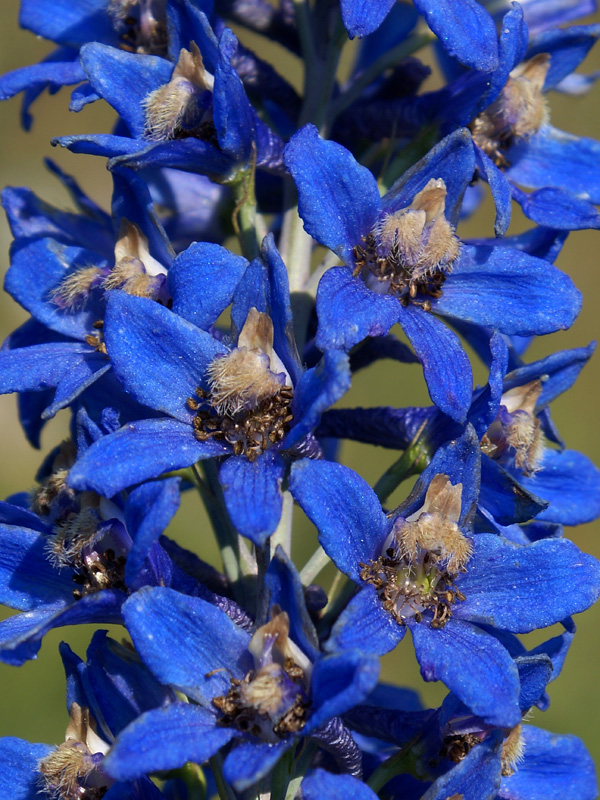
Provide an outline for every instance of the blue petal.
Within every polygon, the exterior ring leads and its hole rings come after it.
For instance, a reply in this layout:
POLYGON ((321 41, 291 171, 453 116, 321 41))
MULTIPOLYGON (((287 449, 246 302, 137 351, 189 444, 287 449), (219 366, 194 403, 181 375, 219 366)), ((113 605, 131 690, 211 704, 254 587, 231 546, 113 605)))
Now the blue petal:
MULTIPOLYGON (((392 7, 391 14, 387 24, 378 28, 378 32, 361 42, 355 68, 355 75, 372 64, 380 55, 403 41, 416 27, 418 20, 418 13, 412 5, 401 3, 397 3, 392 7)), ((348 13, 342 9, 342 14, 348 13)))
POLYGON ((465 128, 461 128, 443 139, 399 179, 394 184, 382 199, 382 212, 391 214, 410 205, 418 192, 422 190, 431 179, 443 178, 447 191, 445 215, 452 224, 457 224, 464 193, 472 178, 475 167, 475 156, 470 132, 465 128))
POLYGON ((536 189, 549 186, 559 187, 583 198, 594 204, 600 203, 600 142, 589 138, 576 136, 556 129, 550 126, 545 126, 534 136, 512 146, 507 152, 507 159, 511 165, 506 176, 521 185, 536 189))
POLYGON ((327 351, 316 367, 306 371, 300 379, 295 389, 292 407, 292 412, 294 416, 293 427, 281 445, 287 449, 299 443, 317 427, 323 411, 332 406, 350 388, 351 380, 348 357, 345 353, 338 351, 327 351))
POLYGON ((498 61, 498 43, 495 23, 487 10, 474 0, 462 0, 458 4, 452 0, 415 0, 415 6, 424 16, 428 25, 438 37, 449 54, 455 57, 462 63, 477 70, 489 72, 496 68, 498 61))
POLYGON ((17 69, 4 74, 0 79, 0 100, 6 100, 27 89, 39 90, 49 85, 54 89, 66 85, 71 85, 85 80, 85 74, 78 61, 64 63, 46 62, 17 69))
POLYGON ((522 731, 525 749, 525 755, 514 774, 508 777, 503 778, 499 797, 507 800, 563 800, 567 786, 570 795, 581 800, 595 800, 598 795, 595 765, 582 741, 574 736, 554 734, 525 724, 522 731))
POLYGON ((237 48, 237 40, 231 29, 225 28, 219 42, 219 54, 214 74, 213 107, 214 122, 219 143, 221 150, 237 161, 248 162, 251 157, 253 141, 255 137, 254 117, 241 80, 231 63, 237 48))
POLYGON ((231 676, 242 679, 253 664, 247 649, 251 638, 248 633, 235 625, 223 611, 199 598, 186 596, 167 588, 150 588, 146 587, 133 594, 123 606, 123 614, 127 628, 137 649, 147 666, 161 683, 170 685, 211 709, 210 699, 228 693, 231 676))
POLYGON ((519 702, 521 710, 525 714, 537 703, 543 695, 547 684, 552 677, 553 667, 552 660, 545 654, 533 655, 527 655, 515 659, 519 672, 521 690, 519 702))
POLYGON ((590 607, 600 595, 600 563, 593 557, 581 552, 573 543, 566 539, 543 539, 526 546, 515 545, 495 535, 482 533, 473 537, 473 554, 467 566, 467 572, 459 578, 459 587, 467 599, 455 606, 455 617, 488 624, 517 633, 523 633, 553 624, 590 607))
POLYGON ((361 583, 359 561, 373 560, 379 557, 389 529, 389 523, 375 494, 365 481, 349 468, 329 462, 304 459, 293 464, 290 481, 290 489, 294 497, 317 528, 322 546, 338 568, 357 583, 361 583))
POLYGON ((238 791, 242 791, 256 783, 263 777, 269 773, 286 750, 291 746, 291 742, 285 741, 275 744, 269 744, 256 740, 251 742, 242 742, 229 753, 224 763, 223 772, 224 777, 238 791))
POLYGON ((73 601, 73 591, 72 574, 71 570, 60 570, 53 567, 48 558, 47 546, 48 538, 43 534, 10 525, 0 525, 0 602, 12 608, 28 611, 50 603, 65 603, 73 601))
POLYGON ((390 613, 384 609, 382 603, 373 586, 368 585, 353 597, 339 616, 324 647, 326 651, 331 653, 354 649, 380 656, 391 651, 404 638, 406 627, 396 622, 390 613))
POLYGON ((527 522, 537 515, 547 507, 547 502, 526 490, 517 479, 504 469, 495 461, 483 453, 481 463, 481 488, 480 503, 481 507, 491 514, 497 522, 503 525, 509 525, 516 522, 527 522))
POLYGON ((168 419, 150 419, 128 424, 117 432, 98 441, 81 456, 71 470, 68 479, 69 484, 78 489, 92 489, 107 497, 111 497, 117 492, 127 487, 158 476, 163 473, 187 467, 198 460, 229 454, 229 449, 214 441, 200 442, 196 440, 189 425, 168 419))
POLYGON ((44 744, 33 744, 27 741, 12 737, 0 738, 0 799, 5 800, 40 800, 40 773, 38 767, 40 761, 54 751, 55 747, 44 744))
POLYGON ((313 662, 317 657, 319 652, 319 644, 315 628, 306 607, 305 594, 305 589, 302 585, 297 569, 279 544, 265 574, 264 582, 267 610, 270 611, 276 605, 286 610, 290 618, 290 638, 302 648, 313 662))
POLYGON ((317 438, 326 437, 345 438, 365 443, 398 450, 402 450, 406 448, 423 424, 431 416, 432 410, 416 407, 401 409, 386 407, 373 407, 375 408, 335 409, 324 414, 316 431, 317 438))
POLYGON ((202 383, 208 366, 215 357, 227 354, 228 350, 211 336, 152 300, 132 296, 120 291, 111 292, 107 305, 104 330, 106 346, 116 374, 126 390, 139 402, 157 410, 162 411, 181 421, 191 423, 192 413, 185 402, 195 396, 195 389, 202 383))
POLYGON ((377 294, 367 287, 361 278, 354 278, 347 267, 335 267, 328 270, 321 279, 317 293, 317 313, 319 324, 316 339, 316 346, 323 351, 330 349, 342 349, 347 351, 368 336, 384 336, 400 317, 401 313, 399 299, 387 294, 377 294))
POLYGON ((519 478, 521 484, 527 489, 550 503, 549 507, 538 515, 536 519, 568 525, 577 525, 593 521, 600 515, 600 472, 586 456, 575 451, 559 451, 546 449, 540 470, 530 477, 519 478))
POLYGON ((52 629, 69 625, 98 623, 109 624, 118 624, 122 623, 121 606, 126 597, 123 592, 112 590, 104 590, 97 593, 85 596, 69 605, 63 603, 46 606, 33 611, 15 615, 0 623, 0 660, 8 664, 20 666, 27 660, 36 658, 44 636, 52 629))
POLYGON ((270 450, 259 456, 254 462, 250 462, 246 456, 233 456, 225 460, 219 472, 219 478, 228 512, 237 531, 258 546, 263 546, 268 537, 275 531, 281 516, 283 497, 281 489, 285 468, 283 460, 276 451, 270 450))
POLYGON ((141 777, 147 773, 180 768, 188 761, 203 764, 236 735, 236 730, 217 727, 215 715, 206 709, 194 705, 177 703, 161 708, 147 711, 130 724, 119 736, 101 766, 116 780, 129 780, 141 777))
MULTIPOLYGON (((566 77, 575 70, 584 59, 597 40, 600 33, 600 26, 596 25, 572 26, 565 29, 551 30, 536 36, 527 55, 529 59, 539 53, 547 53, 551 56, 550 67, 544 85, 544 91, 554 88, 566 77)), ((585 10, 581 9, 579 14, 586 14, 585 10)))
POLYGON ((61 310, 52 299, 52 291, 58 288, 63 280, 81 268, 93 266, 106 267, 106 261, 98 255, 84 248, 67 246, 53 239, 48 238, 33 242, 13 250, 10 268, 6 276, 5 288, 13 298, 31 313, 33 317, 50 329, 66 336, 82 340, 84 336, 92 331, 94 322, 103 316, 103 304, 93 292, 82 309, 61 310))
POLYGON ((299 213, 304 222, 305 230, 318 241, 339 255, 349 265, 353 264, 352 248, 360 243, 362 237, 370 232, 378 219, 381 206, 380 196, 375 179, 368 169, 358 164, 350 152, 337 143, 321 140, 314 125, 307 125, 292 137, 284 152, 285 163, 296 183, 299 199, 299 213))
POLYGON ((457 336, 431 314, 419 308, 411 306, 404 308, 397 300, 399 321, 416 354, 423 366, 424 376, 431 399, 440 410, 457 422, 464 422, 471 404, 473 380, 470 362, 457 336))
POLYGON ((39 391, 58 386, 69 371, 77 370, 86 356, 90 355, 92 348, 78 342, 68 343, 42 344, 11 350, 0 351, 0 393, 31 391, 39 391))
POLYGON ((201 242, 196 242, 176 257, 168 272, 168 284, 173 300, 173 311, 199 328, 208 329, 230 303, 235 290, 245 271, 248 264, 247 260, 230 252, 219 245, 201 242))
POLYGON ((501 764, 503 737, 501 732, 495 731, 481 743, 474 747, 465 758, 434 782, 419 800, 448 800, 452 797, 457 796, 464 800, 490 800, 496 797, 500 786, 501 764))
POLYGON ((533 380, 542 379, 542 391, 536 406, 536 413, 545 407, 553 400, 572 386, 580 372, 596 349, 596 343, 592 342, 586 347, 572 349, 558 352, 538 361, 519 367, 506 375, 504 383, 505 391, 525 384, 533 380))
POLYGON ((325 797, 329 800, 347 800, 351 798, 355 800, 377 800, 377 795, 364 783, 349 775, 336 775, 321 769, 316 769, 302 781, 302 793, 304 800, 321 800, 325 797))
POLYGON ((475 714, 491 725, 512 728, 521 721, 521 713, 518 702, 520 688, 517 668, 507 650, 493 637, 454 616, 442 629, 431 629, 427 623, 409 623, 422 677, 427 681, 440 680, 475 714))
POLYGON ((51 403, 45 408, 42 414, 43 419, 51 419, 60 410, 71 404, 77 397, 111 369, 111 365, 104 354, 93 352, 84 354, 79 361, 69 365, 69 369, 61 376, 51 403))
POLYGON ((528 194, 522 191, 513 185, 512 190, 513 197, 521 206, 524 214, 533 221, 544 226, 561 230, 600 229, 600 214, 591 203, 584 199, 579 198, 569 192, 559 188, 548 187, 540 189, 528 194))
POLYGON ((21 3, 19 22, 21 26, 32 31, 39 36, 72 47, 77 47, 91 40, 104 41, 109 43, 120 44, 110 16, 107 12, 106 0, 87 0, 83 3, 74 3, 70 0, 54 0, 51 6, 44 0, 25 0, 21 3))
MULTIPOLYGON (((159 684, 138 658, 132 656, 130 650, 107 636, 107 631, 97 630, 86 653, 87 660, 84 668, 78 668, 88 698, 79 704, 90 707, 96 719, 100 720, 103 728, 111 738, 117 734, 144 711, 163 705, 174 700, 174 694, 167 688, 159 684)), ((73 660, 78 658, 71 653, 71 675, 74 665, 73 660)), ((65 663, 64 642, 60 652, 65 663)), ((71 706, 67 700, 67 707, 71 706)))
POLYGON ((127 530, 133 540, 133 546, 128 554, 125 570, 125 581, 128 586, 134 581, 138 573, 142 568, 151 546, 165 530, 178 508, 180 501, 179 485, 180 479, 172 478, 164 481, 149 483, 134 490, 128 497, 125 508, 125 519, 127 530))
POLYGON ((494 232, 496 236, 503 236, 506 232, 510 224, 512 208, 512 197, 510 185, 505 175, 491 160, 481 149, 477 148, 475 149, 478 168, 489 185, 496 209, 496 215, 494 227, 494 232))
POLYGON ((168 61, 160 57, 127 52, 123 50, 93 42, 82 47, 80 53, 81 63, 92 86, 119 114, 126 123, 134 138, 143 138, 146 126, 144 101, 150 92, 169 82, 174 66, 168 61))
POLYGON ((469 414, 469 420, 473 425, 480 440, 495 419, 498 411, 504 387, 503 383, 507 368, 508 360, 508 350, 505 338, 496 332, 490 341, 490 351, 492 358, 488 383, 480 393, 474 399, 469 414))
POLYGON ((342 20, 350 38, 366 36, 378 29, 394 5, 394 0, 341 0, 342 20))
POLYGON ((459 259, 444 285, 442 298, 432 301, 432 310, 438 313, 494 328, 505 334, 527 335, 548 333, 570 327, 580 310, 581 296, 569 277, 543 260, 503 247, 487 247, 463 245, 459 259))
POLYGON ((379 659, 354 650, 333 655, 325 655, 315 664, 311 679, 311 688, 313 704, 310 717, 303 731, 306 735, 316 731, 333 717, 339 716, 364 700, 377 684, 379 673, 379 659))

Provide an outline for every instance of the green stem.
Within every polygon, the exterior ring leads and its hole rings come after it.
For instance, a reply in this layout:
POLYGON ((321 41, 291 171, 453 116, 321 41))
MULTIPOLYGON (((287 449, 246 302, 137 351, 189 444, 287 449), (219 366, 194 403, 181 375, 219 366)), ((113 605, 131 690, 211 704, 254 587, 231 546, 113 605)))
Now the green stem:
POLYGON ((208 760, 212 769, 220 800, 237 800, 236 796, 232 789, 225 781, 222 773, 223 761, 223 757, 218 753, 208 760))
POLYGON ((358 76, 347 90, 331 103, 329 114, 329 125, 361 95, 364 90, 380 76, 383 71, 396 65, 405 58, 435 40, 435 34, 429 31, 416 32, 395 47, 385 52, 370 65, 358 76))
POLYGON ((255 165, 255 156, 250 168, 239 175, 231 186, 236 204, 232 216, 233 225, 239 240, 243 255, 250 261, 257 257, 259 250, 259 244, 257 238, 257 222, 256 201, 254 189, 255 165))
POLYGON ((399 459, 391 465, 375 484, 374 490, 382 504, 404 480, 413 475, 421 473, 430 462, 430 454, 425 440, 422 434, 425 426, 425 422, 419 429, 412 442, 399 459))
POLYGON ((283 497, 282 514, 278 525, 271 537, 271 547, 274 552, 278 546, 281 546, 285 553, 291 557, 292 528, 293 516, 293 497, 289 491, 283 491, 283 497))
POLYGON ((245 602, 244 588, 241 580, 240 565, 240 557, 237 539, 237 533, 233 528, 225 507, 222 491, 217 479, 215 465, 204 460, 200 464, 206 480, 201 477, 197 464, 192 467, 196 486, 206 507, 221 554, 224 571, 231 585, 236 601, 241 603, 245 602))
POLYGON ((393 756, 381 764, 372 774, 367 784, 376 794, 391 780, 398 775, 406 773, 415 775, 415 755, 412 749, 420 737, 420 734, 418 735, 393 756))
POLYGON ((206 796, 206 779, 201 768, 196 764, 189 762, 178 771, 178 776, 185 784, 187 791, 187 800, 205 800, 206 796))
POLYGON ((300 572, 300 578, 303 585, 307 586, 311 584, 316 576, 330 563, 330 558, 320 545, 300 572))
POLYGON ((311 765, 316 748, 315 744, 306 739, 304 741, 303 748, 297 761, 292 779, 289 782, 285 796, 285 800, 295 800, 302 781, 311 765))

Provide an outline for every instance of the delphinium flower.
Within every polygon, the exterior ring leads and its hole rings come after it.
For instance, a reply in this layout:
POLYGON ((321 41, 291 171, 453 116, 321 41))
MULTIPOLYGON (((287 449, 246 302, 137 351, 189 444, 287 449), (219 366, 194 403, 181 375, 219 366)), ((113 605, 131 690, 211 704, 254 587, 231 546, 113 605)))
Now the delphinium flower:
MULTIPOLYGON (((594 201, 596 143, 552 133, 543 93, 589 88, 595 76, 572 77, 599 32, 594 26, 556 29, 586 12, 586 2, 554 3, 542 24, 534 0, 521 6, 467 0, 269 4, 259 0, 104 0, 72 4, 22 0, 22 24, 60 45, 45 63, 0 78, 0 97, 24 91, 24 116, 40 91, 73 84, 72 111, 103 99, 119 114, 114 128, 53 140, 75 152, 105 156, 115 186, 109 215, 55 167, 78 211, 54 209, 23 188, 7 190, 3 200, 15 238, 6 288, 31 315, 0 351, 0 389, 19 393, 22 424, 38 447, 46 418, 70 415, 71 440, 45 458, 34 494, 21 493, 0 504, 0 600, 19 611, 0 625, 0 658, 15 665, 35 656, 49 628, 82 622, 121 623, 132 642, 118 645, 97 631, 83 663, 63 644, 70 723, 65 743, 55 748, 1 740, 0 793, 61 800, 119 798, 291 800, 346 796, 438 800, 594 796, 595 784, 587 752, 576 739, 551 736, 523 724, 529 709, 548 707, 547 684, 559 675, 576 631, 571 616, 588 608, 600 595, 600 564, 565 537, 562 526, 595 518, 600 510, 599 473, 583 455, 565 449, 548 405, 572 384, 593 346, 525 361, 531 338, 571 326, 581 306, 578 290, 554 264, 569 230, 599 227, 594 201), (400 390, 409 363, 421 362, 432 407, 352 409, 335 409, 357 371, 388 357, 400 390), (423 709, 410 691, 377 685, 378 657, 400 645, 409 628, 424 680, 441 680, 451 692, 439 709, 423 709), (184 492, 196 489, 204 504, 221 556, 223 574, 164 534, 184 492), (372 489, 336 449, 343 437, 404 451, 372 489), (242 42, 246 29, 263 33, 302 58, 305 72, 302 94, 242 42), (459 221, 473 211, 480 178, 489 183, 496 205, 496 239, 459 239, 459 221), (320 545, 300 571, 294 566, 293 499, 317 526, 320 545), (421 90, 429 70, 411 55, 432 41, 447 83, 435 93, 421 90), (514 199, 540 227, 505 238, 514 199), (555 625, 563 631, 529 651, 517 636, 555 625), (364 36, 345 80, 337 66, 346 40, 364 36), (469 356, 459 335, 477 352, 489 374, 474 390, 469 356), (406 477, 418 480, 395 509, 382 507, 406 477), (330 561, 338 570, 328 594, 313 581, 330 561), (579 166, 556 166, 574 151, 579 166), (390 329, 399 322, 410 345, 390 329)), ((207 532, 195 524, 189 535, 203 558, 207 532)))

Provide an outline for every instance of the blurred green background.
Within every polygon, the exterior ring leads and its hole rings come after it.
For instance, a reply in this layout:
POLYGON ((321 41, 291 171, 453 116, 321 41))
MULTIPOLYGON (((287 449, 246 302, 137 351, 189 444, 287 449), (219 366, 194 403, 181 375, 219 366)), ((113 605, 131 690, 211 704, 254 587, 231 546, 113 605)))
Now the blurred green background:
MULTIPOLYGON (((75 175, 85 190, 107 209, 112 186, 103 159, 76 155, 50 147, 50 137, 87 132, 107 132, 112 125, 113 113, 104 103, 96 103, 77 115, 68 112, 68 90, 51 97, 45 94, 35 103, 33 132, 25 133, 19 127, 19 99, 1 105, 0 146, 1 185, 28 186, 49 203, 65 208, 70 205, 65 193, 43 166, 43 157, 51 157, 67 172, 75 175)), ((0 664, 0 735, 15 735, 35 741, 61 742, 67 721, 64 699, 64 677, 56 646, 64 638, 82 657, 93 629, 82 627, 55 631, 46 637, 38 659, 17 670, 0 664)), ((535 712, 533 722, 554 732, 573 733, 583 738, 596 760, 600 762, 600 737, 596 731, 600 712, 599 662, 600 658, 600 605, 577 618, 579 632, 560 678, 550 686, 551 706, 547 713, 535 712)), ((587 231, 571 234, 557 264, 570 274, 585 298, 582 313, 570 331, 540 338, 530 350, 530 361, 563 348, 582 346, 598 336, 600 315, 595 294, 600 288, 597 263, 600 233, 587 231)), ((34 474, 44 454, 66 435, 67 414, 58 415, 44 430, 41 453, 31 450, 17 422, 15 397, 0 397, 1 454, 0 496, 28 489, 34 485, 34 474)), ((581 450, 600 464, 600 439, 597 428, 600 363, 597 358, 584 370, 575 387, 553 404, 553 416, 569 448, 581 450)), ((386 362, 359 374, 340 406, 429 404, 419 368, 386 362)), ((37 62, 52 49, 49 44, 17 28, 18 0, 4 0, 0 14, 0 72, 37 62)), ((551 95, 551 119, 555 126, 579 135, 600 137, 599 86, 582 99, 551 95)), ((218 565, 218 554, 198 498, 186 495, 169 534, 218 565)), ((418 688, 426 705, 438 704, 446 693, 442 685, 422 683, 408 636, 395 653, 383 658, 382 677, 389 681, 418 688)), ((347 443, 342 450, 342 459, 372 484, 395 459, 395 452, 347 443)), ((298 512, 295 557, 301 567, 317 544, 314 529, 298 512)), ((280 48, 266 48, 263 41, 253 36, 251 43, 272 61, 298 85, 298 66, 280 48)), ((9 297, 2 297, 0 304, 0 331, 2 339, 28 316, 9 297)), ((460 228, 462 237, 492 235, 492 208, 488 201, 478 215, 460 228)), ((577 545, 599 557, 598 522, 569 532, 577 545)), ((0 222, 0 250, 3 273, 8 266, 9 232, 3 218, 0 222)), ((586 72, 600 69, 600 49, 583 64, 586 72)), ((528 647, 555 633, 550 631, 526 637, 528 647)), ((529 227, 517 214, 510 231, 514 233, 529 227)), ((485 374, 473 357, 477 380, 485 381, 485 374)), ((403 485, 391 499, 399 501, 409 488, 403 485)), ((325 571, 323 585, 328 588, 333 571, 325 571)), ((123 629, 113 627, 113 635, 120 639, 123 629)))

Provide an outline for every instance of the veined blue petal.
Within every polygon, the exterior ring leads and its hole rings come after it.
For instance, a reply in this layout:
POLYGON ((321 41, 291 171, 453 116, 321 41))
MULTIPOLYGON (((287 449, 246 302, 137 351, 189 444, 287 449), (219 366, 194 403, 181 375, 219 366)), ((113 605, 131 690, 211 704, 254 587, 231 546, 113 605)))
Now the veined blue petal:
POLYGON ((457 336, 431 314, 417 307, 409 306, 405 308, 396 300, 398 309, 399 321, 417 356, 422 363, 425 379, 431 399, 440 410, 457 422, 464 422, 471 404, 473 381, 470 362, 457 336))
POLYGON ((549 30, 535 37, 527 54, 528 59, 539 53, 548 53, 551 57, 549 70, 544 85, 544 92, 554 88, 566 77, 573 72, 585 58, 596 42, 600 33, 600 26, 596 25, 572 26, 562 29, 549 30))
POLYGON ((219 472, 219 481, 222 487, 226 506, 234 526, 240 534, 247 537, 258 546, 263 546, 268 537, 275 531, 281 516, 283 497, 281 489, 285 468, 283 460, 277 451, 268 450, 251 463, 246 456, 232 456, 224 462, 219 472))
POLYGON ((360 243, 362 237, 371 231, 377 221, 381 206, 381 200, 375 179, 369 170, 357 163, 351 153, 339 144, 321 139, 313 125, 307 125, 292 137, 285 150, 284 157, 285 163, 296 183, 299 199, 299 213, 304 222, 305 230, 318 241, 339 255, 349 265, 353 264, 352 248, 360 243))
POLYGON ((201 764, 207 760, 236 735, 236 729, 217 727, 215 714, 199 706, 182 703, 175 703, 164 707, 147 711, 130 724, 119 736, 101 766, 116 780, 130 780, 141 777, 147 773, 180 768, 188 761, 201 764))
POLYGON ((0 800, 39 800, 40 791, 38 763, 51 753, 55 748, 51 745, 31 743, 27 741, 13 737, 0 738, 0 800))
POLYGON ((389 523, 374 492, 362 478, 349 468, 330 462, 304 459, 293 464, 290 480, 290 489, 294 497, 317 528, 322 546, 339 568, 357 583, 361 583, 359 561, 378 559, 389 529, 389 523))
POLYGON ((497 67, 498 61, 498 42, 495 24, 488 11, 474 0, 463 0, 459 3, 448 0, 415 0, 415 5, 424 16, 429 27, 437 35, 447 52, 469 67, 488 73, 497 67))
POLYGON ((248 265, 247 259, 230 252, 217 244, 195 242, 176 257, 168 272, 168 284, 173 300, 172 311, 198 327, 206 330, 215 322, 221 313, 230 303, 235 290, 248 265))
POLYGON ((219 143, 221 150, 236 161, 248 162, 251 157, 253 142, 255 138, 254 116, 241 80, 231 63, 237 48, 237 40, 230 28, 225 28, 220 37, 217 63, 214 74, 213 105, 214 122, 219 143))
POLYGON ((481 533, 473 538, 473 554, 468 564, 466 573, 460 577, 460 588, 467 599, 456 606, 455 617, 488 624, 517 633, 523 633, 553 624, 590 607, 600 595, 600 563, 594 558, 582 552, 569 539, 543 539, 526 546, 516 545, 496 535, 481 533))
POLYGON ((380 656, 394 649, 404 637, 407 627, 398 623, 389 612, 384 609, 382 603, 373 586, 368 585, 352 598, 335 623, 329 638, 324 645, 325 650, 331 653, 354 649, 380 656))
POLYGON ((459 259, 444 285, 442 297, 430 303, 434 312, 494 328, 505 334, 527 335, 548 333, 567 328, 572 324, 581 307, 581 295, 569 277, 545 261, 505 247, 489 247, 463 245, 459 259))
POLYGON ((127 530, 133 540, 133 546, 128 554, 125 569, 125 581, 126 585, 132 584, 142 567, 152 544, 157 541, 168 525, 178 508, 180 503, 179 478, 171 478, 164 481, 153 482, 139 487, 129 494, 125 507, 125 519, 127 530))
POLYGON ((70 368, 65 371, 58 384, 52 402, 42 412, 42 419, 50 419, 60 410, 68 406, 83 392, 111 369, 111 365, 104 354, 93 352, 84 353, 80 360, 69 365, 70 368))
POLYGON ((368 336, 384 336, 399 319, 401 314, 400 304, 397 298, 386 294, 377 294, 367 287, 361 278, 354 278, 348 267, 335 267, 328 270, 321 279, 317 293, 317 312, 319 323, 316 339, 316 346, 323 351, 330 349, 342 349, 347 351, 368 336))
POLYGON ((104 331, 106 346, 116 374, 127 392, 131 393, 137 401, 163 412, 181 421, 191 423, 192 413, 185 402, 195 396, 195 389, 203 382, 208 365, 218 355, 224 355, 229 351, 208 333, 196 327, 153 300, 129 295, 115 290, 108 299, 104 331))
POLYGON ((512 209, 512 197, 510 185, 505 175, 481 149, 475 148, 476 157, 478 169, 488 184, 495 204, 496 212, 494 231, 496 236, 503 236, 506 232, 510 224, 512 209))
POLYGON ((199 598, 183 595, 170 589, 144 587, 131 596, 122 608, 125 623, 135 645, 147 666, 161 683, 173 686, 198 702, 211 708, 210 700, 218 695, 227 694, 232 676, 241 679, 253 665, 247 649, 251 636, 233 623, 223 611, 199 598))
POLYGON ((440 680, 475 714, 491 725, 510 728, 521 722, 521 713, 518 702, 520 688, 517 669, 507 650, 496 639, 472 625, 453 616, 442 629, 432 629, 426 622, 409 624, 422 677, 427 681, 440 680))
POLYGON ((91 347, 78 342, 68 343, 57 342, 52 344, 43 344, 11 350, 0 351, 0 393, 39 391, 58 386, 69 371, 76 370, 91 352, 91 347))
POLYGON ((539 471, 530 477, 524 477, 519 479, 524 487, 549 502, 550 506, 538 515, 536 519, 568 525, 577 525, 592 521, 600 515, 600 472, 586 456, 576 451, 558 451, 547 448, 539 471))
POLYGON ((105 437, 94 443, 78 460, 71 470, 68 477, 69 485, 82 490, 91 489, 107 497, 112 497, 118 491, 167 472, 190 466, 197 460, 229 454, 230 449, 212 439, 202 443, 196 440, 190 425, 169 419, 149 419, 128 424, 115 433, 105 437), (105 467, 110 464, 110 471, 105 467))
POLYGON ((520 522, 527 522, 540 513, 548 504, 543 500, 525 489, 517 479, 495 461, 482 453, 481 468, 481 491, 479 503, 500 525, 508 525, 520 522))

